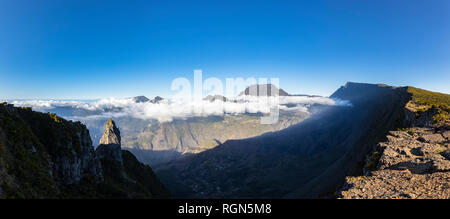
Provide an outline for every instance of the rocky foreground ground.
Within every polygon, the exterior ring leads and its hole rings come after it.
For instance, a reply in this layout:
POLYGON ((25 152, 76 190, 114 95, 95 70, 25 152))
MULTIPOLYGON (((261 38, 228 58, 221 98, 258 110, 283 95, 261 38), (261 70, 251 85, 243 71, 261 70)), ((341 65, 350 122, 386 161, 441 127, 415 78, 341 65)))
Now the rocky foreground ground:
POLYGON ((338 193, 338 197, 348 199, 371 199, 384 198, 388 199, 397 198, 417 198, 427 199, 431 198, 444 199, 450 199, 450 126, 442 126, 437 128, 410 128, 400 131, 391 131, 387 137, 387 141, 378 144, 374 151, 367 159, 363 176, 356 176, 346 177, 346 182, 342 188, 338 193))

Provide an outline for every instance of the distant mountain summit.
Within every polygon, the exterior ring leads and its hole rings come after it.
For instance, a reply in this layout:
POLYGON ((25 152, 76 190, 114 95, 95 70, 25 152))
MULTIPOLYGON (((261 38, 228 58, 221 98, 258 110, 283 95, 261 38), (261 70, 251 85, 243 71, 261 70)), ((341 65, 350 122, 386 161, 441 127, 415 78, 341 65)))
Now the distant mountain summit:
POLYGON ((256 84, 248 87, 238 95, 240 96, 244 95, 257 96, 290 96, 289 94, 282 89, 280 89, 274 85, 272 84, 256 84))
POLYGON ((211 101, 209 102, 214 102, 216 100, 220 100, 224 102, 228 101, 229 100, 225 97, 221 95, 209 95, 204 98, 202 99, 204 100, 211 101))
POLYGON ((137 97, 133 97, 132 100, 137 103, 149 102, 151 100, 144 96, 135 96, 137 97))
MULTIPOLYGON (((350 102, 359 101, 364 101, 369 97, 379 94, 381 92, 385 92, 390 90, 386 89, 381 89, 384 88, 390 87, 390 86, 382 84, 357 83, 353 82, 348 82, 343 86, 342 86, 337 90, 329 97, 333 98, 337 98, 352 101, 350 102)), ((393 89, 396 87, 392 87, 393 89)))
POLYGON ((154 97, 156 98, 150 100, 150 99, 145 96, 135 96, 137 97, 133 97, 132 100, 136 103, 143 103, 147 102, 154 103, 159 103, 165 99, 159 96, 154 97))
POLYGON ((159 103, 165 99, 159 96, 157 96, 149 102, 154 103, 159 103))

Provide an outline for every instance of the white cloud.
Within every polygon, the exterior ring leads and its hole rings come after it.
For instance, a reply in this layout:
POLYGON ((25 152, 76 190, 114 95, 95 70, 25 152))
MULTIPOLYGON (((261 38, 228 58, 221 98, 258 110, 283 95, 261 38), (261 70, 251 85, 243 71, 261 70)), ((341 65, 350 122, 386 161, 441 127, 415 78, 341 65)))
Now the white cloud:
POLYGON ((338 105, 347 106, 351 104, 346 101, 332 99, 325 97, 292 96, 268 97, 261 97, 241 96, 226 102, 218 100, 212 102, 204 100, 200 101, 168 101, 166 100, 159 103, 153 103, 149 102, 141 103, 136 103, 131 99, 120 99, 112 98, 93 101, 71 101, 49 100, 31 100, 11 101, 16 106, 29 106, 37 111, 46 112, 50 111, 59 113, 63 109, 69 108, 70 113, 61 116, 74 120, 130 116, 142 119, 155 119, 161 122, 171 121, 176 118, 185 119, 190 117, 229 114, 258 113, 269 113, 271 108, 277 106, 282 110, 297 111, 308 112, 309 107, 316 104, 323 105, 338 105))

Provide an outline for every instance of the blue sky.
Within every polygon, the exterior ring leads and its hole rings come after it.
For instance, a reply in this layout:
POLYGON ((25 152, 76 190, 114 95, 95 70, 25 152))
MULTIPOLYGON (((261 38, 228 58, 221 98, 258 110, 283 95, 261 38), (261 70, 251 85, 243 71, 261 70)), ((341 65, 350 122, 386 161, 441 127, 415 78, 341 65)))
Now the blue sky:
POLYGON ((413 0, 339 1, 186 1, 57 1, 44 1, 0 0, 0 98, 7 99, 26 98, 82 98, 127 97, 139 95, 155 96, 172 94, 170 87, 172 80, 177 77, 193 78, 193 69, 203 69, 203 77, 276 77, 280 78, 280 86, 291 93, 301 93, 329 95, 347 81, 390 84, 399 86, 409 85, 450 94, 450 0, 417 1, 413 0))

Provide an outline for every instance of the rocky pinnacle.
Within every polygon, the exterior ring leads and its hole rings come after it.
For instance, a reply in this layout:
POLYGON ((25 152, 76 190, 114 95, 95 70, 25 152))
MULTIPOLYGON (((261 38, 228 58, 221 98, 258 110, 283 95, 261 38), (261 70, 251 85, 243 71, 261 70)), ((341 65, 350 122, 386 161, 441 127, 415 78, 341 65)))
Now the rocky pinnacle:
POLYGON ((109 119, 106 123, 106 129, 99 143, 102 144, 108 145, 109 144, 121 144, 121 140, 120 133, 119 129, 116 127, 115 122, 111 119, 109 119))
POLYGON ((106 129, 100 141, 100 143, 96 150, 96 153, 99 158, 108 160, 122 164, 123 162, 122 158, 121 145, 121 141, 120 132, 119 130, 112 119, 109 119, 106 123, 106 129))

